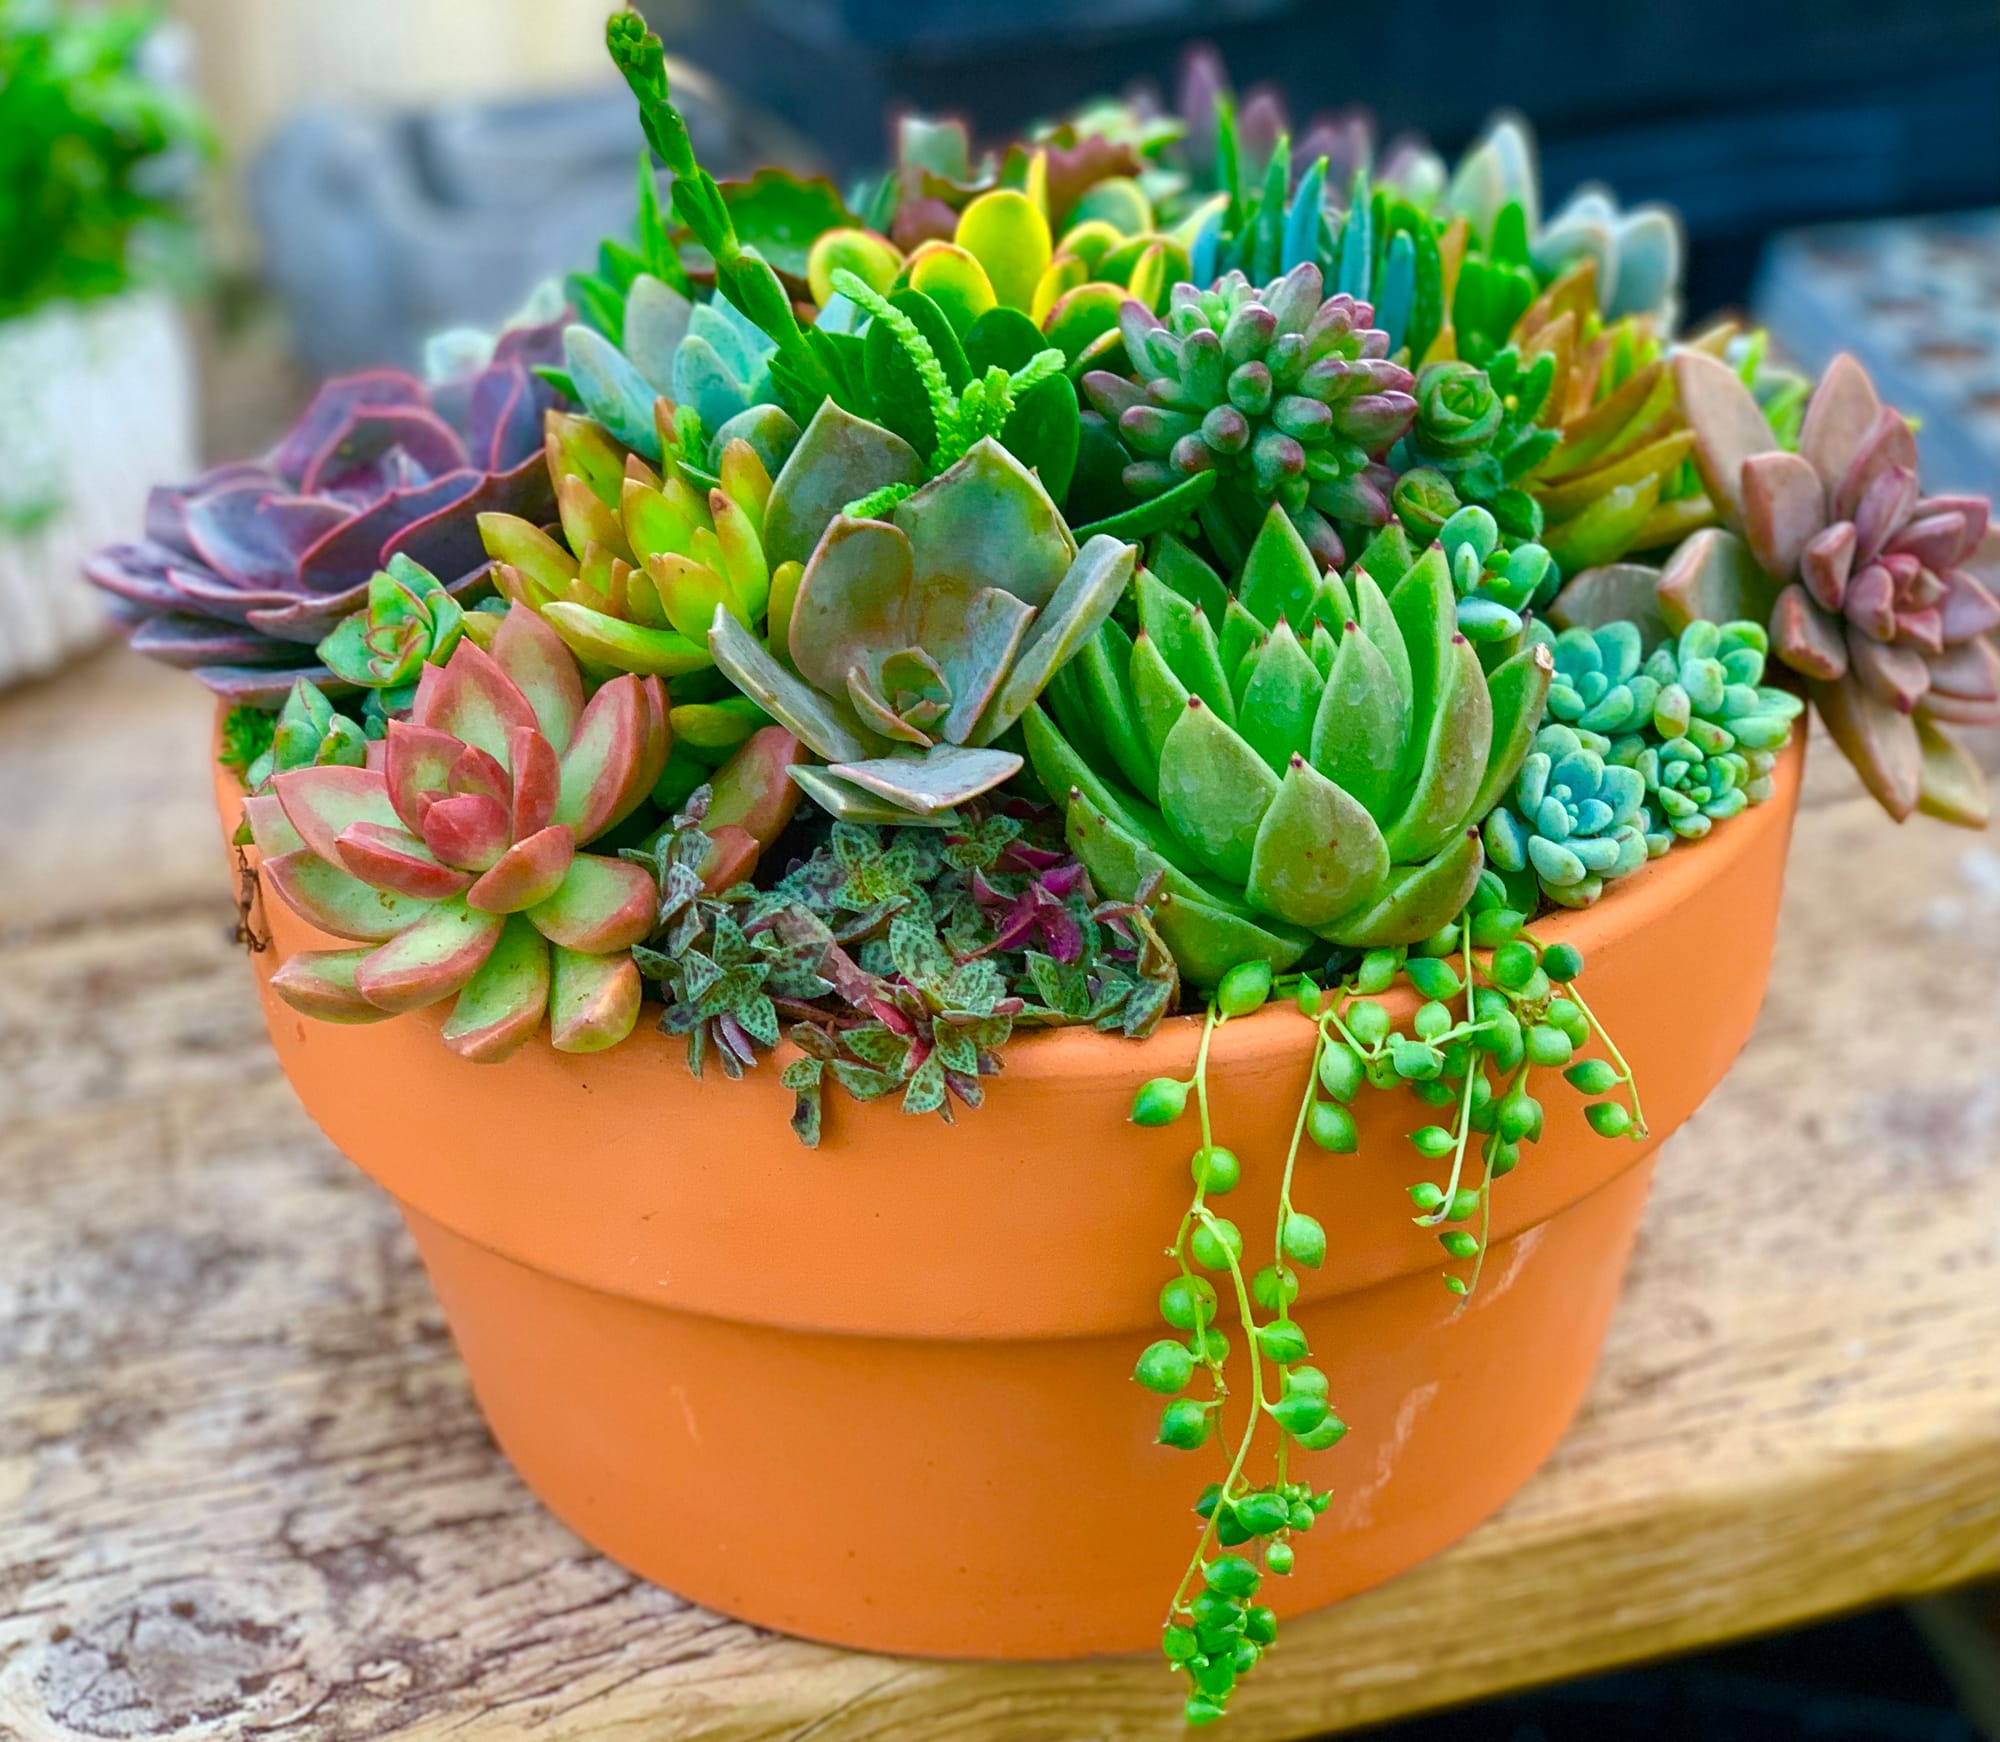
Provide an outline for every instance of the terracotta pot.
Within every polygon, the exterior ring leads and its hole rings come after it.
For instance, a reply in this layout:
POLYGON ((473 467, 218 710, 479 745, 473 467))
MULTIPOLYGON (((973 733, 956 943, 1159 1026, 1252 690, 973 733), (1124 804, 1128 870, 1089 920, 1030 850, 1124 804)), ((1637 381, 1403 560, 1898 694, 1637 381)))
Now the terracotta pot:
MULTIPOLYGON (((1138 1130, 1125 1121, 1138 1082, 1190 1068, 1199 1023, 1176 1018, 1144 1046, 1083 1031, 1031 1034, 1010 1045, 985 1107, 954 1125, 832 1099, 820 1149, 797 1144, 774 1067, 741 1082, 690 1079, 679 1044, 649 1029, 599 1057, 566 1057, 535 1043, 500 1067, 466 1065, 445 1051, 427 1014, 351 1029, 303 1019, 265 991, 272 1043, 303 1104, 332 1141, 396 1198, 411 1228, 495 1436, 527 1484, 581 1536, 636 1572, 717 1611, 785 1631, 874 1650, 960 1656, 1046 1658, 1149 1648, 1199 1529, 1190 1504, 1222 1460, 1155 1446, 1156 1400, 1128 1379, 1137 1352, 1155 1336, 1165 1248, 1189 1197, 1190 1127, 1138 1130), (1086 1539, 1119 1553, 1057 1552, 1086 1539)), ((1584 990, 1635 1066, 1652 1130, 1645 1142, 1597 1139, 1568 1088, 1554 1082, 1544 1139, 1496 1189, 1487 1274, 1469 1308, 1455 1317, 1433 1234, 1412 1226, 1403 1188, 1428 1173, 1402 1135, 1428 1117, 1414 1100, 1364 1093, 1360 1155, 1302 1157, 1297 1199, 1329 1228, 1330 1255, 1294 1308, 1352 1433, 1300 1466, 1334 1501, 1268 1597, 1282 1613, 1304 1611, 1376 1585, 1461 1537, 1520 1488, 1565 1431, 1589 1380, 1624 1271, 1658 1148, 1719 1082, 1751 1029, 1766 982, 1803 752, 1796 740, 1780 765, 1777 797, 1637 874, 1596 907, 1538 928, 1584 951, 1584 990)), ((1306 1073, 1309 1030, 1288 1005, 1226 1026, 1212 1056, 1217 1131, 1245 1163, 1228 1207, 1258 1251, 1306 1073)), ((259 974, 317 937, 274 902, 259 974)))

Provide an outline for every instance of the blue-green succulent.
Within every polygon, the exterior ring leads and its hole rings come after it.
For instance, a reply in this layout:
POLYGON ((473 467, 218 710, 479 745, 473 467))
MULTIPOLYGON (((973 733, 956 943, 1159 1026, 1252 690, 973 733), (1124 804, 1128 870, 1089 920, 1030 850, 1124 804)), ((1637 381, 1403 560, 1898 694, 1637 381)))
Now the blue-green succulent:
POLYGON ((1542 726, 1507 798, 1486 817, 1483 833, 1487 854, 1521 911, 1533 912, 1541 903, 1535 892, 1560 905, 1578 909, 1595 903, 1607 883, 1637 871, 1650 855, 1644 827, 1645 783, 1638 769, 1608 760, 1606 741, 1559 722, 1542 726))
MULTIPOLYGON (((1715 824, 1770 796, 1775 759, 1803 708, 1802 699, 1788 691, 1762 684, 1769 641, 1763 626, 1747 621, 1722 625, 1699 620, 1654 650, 1629 683, 1642 701, 1651 690, 1651 705, 1637 716, 1636 730, 1600 726, 1615 733, 1611 755, 1640 772, 1646 788, 1646 832, 1655 852, 1663 851, 1673 838, 1698 839, 1715 824)), ((1589 632, 1601 636, 1630 624, 1589 632)))

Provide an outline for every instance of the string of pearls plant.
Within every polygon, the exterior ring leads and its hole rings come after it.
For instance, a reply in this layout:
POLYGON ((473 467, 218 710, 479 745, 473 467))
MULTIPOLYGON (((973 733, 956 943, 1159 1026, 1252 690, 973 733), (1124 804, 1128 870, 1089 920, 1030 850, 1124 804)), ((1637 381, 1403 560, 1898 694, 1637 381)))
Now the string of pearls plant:
POLYGON ((1367 951, 1329 988, 1307 974, 1275 979, 1267 963, 1242 963, 1222 978, 1206 1010, 1192 1075, 1150 1079, 1136 1094, 1130 1119, 1143 1127, 1173 1124, 1193 1109, 1200 1139, 1189 1160, 1194 1191, 1169 1249, 1174 1271, 1160 1290, 1159 1311, 1170 1332, 1142 1352, 1132 1377, 1164 1398, 1158 1442, 1192 1452, 1221 1439, 1229 1455, 1225 1475, 1202 1490, 1195 1508, 1202 1528, 1162 1627, 1165 1660, 1187 1679, 1186 1720, 1198 1726, 1220 1719, 1236 1686, 1277 1640, 1277 1615, 1259 1598, 1266 1576, 1287 1577, 1295 1565, 1294 1537, 1310 1530, 1332 1498, 1293 1467, 1293 1454, 1326 1452, 1348 1433, 1294 1311, 1303 1272, 1323 1267, 1329 1247, 1324 1224, 1294 1202, 1305 1145, 1335 1157, 1358 1154, 1362 1141, 1353 1106, 1363 1090, 1407 1090, 1439 1117, 1407 1133, 1429 1176, 1407 1186, 1416 1226, 1434 1234, 1448 1261, 1443 1284, 1463 1307, 1477 1288, 1489 1243, 1493 1189, 1543 1132, 1545 1074, 1557 1072, 1586 1099, 1587 1122, 1604 1138, 1642 1138, 1647 1130, 1631 1070, 1577 988, 1583 958, 1571 944, 1540 942, 1488 877, 1461 919, 1416 948, 1367 951), (1241 1160, 1215 1133, 1208 1075, 1213 1040, 1223 1025, 1259 1011, 1274 998, 1288 998, 1310 1030, 1309 1067, 1270 1218, 1269 1260, 1251 1272, 1243 1229, 1214 1206, 1241 1184, 1241 1160), (1405 979, 1422 1002, 1401 1026, 1382 996, 1405 979), (1240 1430, 1230 1445, 1223 1417, 1233 1391, 1248 1394, 1240 1430), (1270 1462, 1254 1475, 1251 1461, 1268 1433, 1276 1433, 1270 1462), (1233 1316, 1244 1344, 1240 1363, 1225 1324, 1233 1316))

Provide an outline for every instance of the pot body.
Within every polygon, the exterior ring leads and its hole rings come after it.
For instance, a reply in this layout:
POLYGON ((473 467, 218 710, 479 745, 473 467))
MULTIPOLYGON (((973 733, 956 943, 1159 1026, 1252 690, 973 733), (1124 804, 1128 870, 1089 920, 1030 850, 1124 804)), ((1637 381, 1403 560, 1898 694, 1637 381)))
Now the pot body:
MULTIPOLYGON (((1191 1503, 1226 1458, 1154 1445, 1159 1401, 1131 1382, 1187 1199, 1194 1122, 1145 1131, 1125 1121, 1138 1082, 1191 1067, 1200 1024, 1175 1018, 1144 1045, 1074 1030, 1021 1037, 981 1109, 952 1125, 830 1099, 823 1147, 808 1152, 788 1131, 789 1097, 768 1065, 741 1082, 690 1079, 679 1044, 647 1029, 606 1055, 568 1058, 537 1042, 501 1066, 467 1066, 441 1048, 432 1016, 343 1028, 303 1019, 265 990, 267 1018, 282 1067, 325 1134, 402 1205, 496 1438, 530 1487, 583 1537, 631 1569, 715 1610, 789 1632, 868 1649, 953 1656, 1048 1658, 1148 1648, 1200 1530, 1191 1503)), ((1622 1279, 1658 1147, 1720 1080, 1752 1027, 1767 976, 1803 749, 1793 743, 1773 800, 1640 872, 1593 909, 1537 928, 1584 951, 1583 989, 1636 1070, 1652 1129, 1644 1141, 1605 1141, 1587 1130, 1580 1098, 1547 1072, 1545 1137, 1496 1189, 1484 1281, 1462 1312, 1442 1285, 1435 1236, 1412 1225, 1404 1188, 1431 1173, 1403 1136, 1431 1116, 1412 1097, 1364 1092, 1359 1155, 1303 1154, 1293 1196, 1328 1227, 1329 1255, 1294 1307, 1351 1433, 1337 1448, 1293 1459, 1334 1500, 1265 1600, 1296 1613, 1378 1584, 1463 1535, 1520 1487, 1562 1435, 1587 1386, 1622 1279)), ((1310 1027, 1286 1005, 1222 1029, 1210 1056, 1216 1136, 1243 1159, 1243 1181, 1222 1206, 1243 1228, 1252 1265, 1268 1259, 1276 1186, 1309 1068, 1310 1027)), ((319 939, 273 902, 259 972, 319 939)))
POLYGON ((82 564, 94 549, 139 527, 152 483, 192 476, 196 462, 194 374, 190 346, 174 303, 162 293, 134 291, 86 303, 55 303, 0 325, 0 687, 43 672, 103 638, 108 625, 103 599, 82 576, 82 564))

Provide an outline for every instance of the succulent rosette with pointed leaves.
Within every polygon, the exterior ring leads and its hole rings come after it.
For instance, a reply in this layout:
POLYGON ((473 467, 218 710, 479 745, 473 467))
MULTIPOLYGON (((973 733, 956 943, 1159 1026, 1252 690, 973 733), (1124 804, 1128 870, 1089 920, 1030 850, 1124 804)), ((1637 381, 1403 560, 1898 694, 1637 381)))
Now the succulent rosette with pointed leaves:
POLYGON ((1725 363, 1687 351, 1673 363, 1685 413, 1695 434, 1697 463, 1727 527, 1745 541, 1757 564, 1780 588, 1770 615, 1773 651, 1802 678, 1830 731, 1879 802, 1900 821, 1916 810, 1976 828, 1988 817, 1984 776, 1950 728, 2000 722, 2000 656, 1991 635, 2000 622, 2000 601, 1969 569, 1988 527, 1988 503, 1972 496, 1925 496, 1919 489, 1915 441, 1906 419, 1882 404, 1865 370, 1848 355, 1837 356, 1808 401, 1796 454, 1780 448, 1751 392, 1725 363))
POLYGON ((559 356, 559 329, 553 324, 503 333, 487 366, 460 380, 431 387, 396 371, 374 371, 328 381, 285 437, 260 460, 219 465, 191 484, 153 490, 141 541, 109 547, 91 559, 86 572, 112 598, 137 650, 188 669, 219 695, 276 708, 301 673, 338 687, 313 650, 342 620, 365 606, 369 581, 399 552, 436 574, 456 599, 485 587, 488 565, 475 517, 490 510, 544 519, 552 505, 540 451, 542 416, 557 396, 533 371, 559 356))
POLYGON ((828 405, 813 419, 774 482, 751 443, 736 437, 723 443, 712 482, 687 455, 683 428, 661 400, 662 470, 657 473, 592 420, 552 412, 548 417, 547 460, 557 501, 561 538, 517 516, 482 516, 479 532, 496 561, 495 582, 503 596, 541 612, 589 670, 671 677, 674 751, 655 801, 673 810, 769 718, 715 670, 707 635, 716 609, 725 608, 747 631, 782 652, 803 562, 834 513, 848 500, 922 475, 916 454, 894 434, 828 405))
POLYGON ((294 953, 272 978, 272 989, 300 1012, 335 1021, 367 1022, 453 1000, 442 1037, 462 1057, 488 1063, 516 1051, 549 1015, 557 1049, 589 1052, 617 1043, 633 1028, 641 987, 629 950, 653 927, 658 889, 643 865, 581 851, 643 803, 666 760, 669 732, 665 692, 657 678, 616 677, 586 701, 582 674, 561 641, 536 613, 516 605, 499 627, 490 653, 464 640, 446 665, 425 667, 410 721, 393 721, 369 767, 313 766, 275 775, 269 793, 245 801, 265 889, 322 931, 357 942, 354 948, 294 953))
POLYGON ((1236 962, 1256 958, 1284 970, 1323 941, 1354 948, 1416 943, 1455 918, 1472 892, 1483 862, 1477 823, 1512 779, 1543 714, 1551 663, 1545 648, 1526 647, 1489 675, 1456 625, 1456 604, 1445 554, 1434 546, 1387 590, 1360 565, 1346 578, 1321 571, 1288 517, 1272 509, 1218 630, 1202 606, 1151 570, 1138 575, 1138 634, 1108 622, 1027 717, 1027 743, 1038 779, 1067 809, 1069 842, 1101 891, 1125 900, 1158 879, 1157 925, 1190 981, 1211 985, 1236 962))
POLYGON ((417 681, 426 664, 443 664, 467 630, 467 614, 433 573, 399 552, 369 582, 365 607, 338 625, 318 646, 318 656, 337 680, 365 692, 364 714, 372 732, 379 733, 383 720, 407 710, 414 698, 417 681))
POLYGON ((1228 274, 1211 290, 1176 284, 1164 323, 1137 302, 1127 302, 1119 315, 1131 376, 1094 371, 1084 377, 1084 390, 1133 458, 1123 482, 1139 498, 1157 497, 1213 472, 1214 495, 1198 505, 1204 530, 1225 562, 1236 565, 1274 502, 1285 510, 1316 557, 1330 565, 1346 560, 1336 523, 1376 528, 1388 521, 1394 476, 1382 460, 1417 414, 1410 370, 1390 360, 1388 336, 1374 327, 1371 306, 1345 294, 1323 297, 1322 271, 1307 262, 1258 291, 1239 273, 1228 274))
POLYGON ((782 653, 775 653, 724 608, 717 608, 709 635, 715 661, 741 691, 825 760, 825 767, 795 767, 790 774, 822 808, 848 821, 947 824, 957 821, 956 807, 1018 774, 1023 759, 998 745, 1054 674, 1103 622, 1130 581, 1135 550, 1104 534, 1079 548, 1038 480, 994 440, 986 437, 958 462, 875 519, 836 516, 801 575, 782 653))
POLYGON ((240 770, 247 791, 260 791, 276 773, 318 765, 362 766, 366 762, 369 742, 361 726, 340 711, 310 679, 297 679, 275 719, 259 712, 255 717, 272 723, 269 745, 240 770))
POLYGON ((1607 321, 1634 314, 1652 317, 1663 333, 1671 331, 1677 317, 1684 246, 1678 219, 1668 207, 1652 203, 1623 211, 1610 191, 1597 183, 1580 188, 1553 216, 1543 219, 1539 171, 1533 132, 1518 115, 1501 114, 1455 167, 1442 201, 1447 211, 1464 217, 1478 236, 1488 236, 1510 205, 1520 211, 1533 267, 1544 281, 1556 279, 1586 259, 1593 263, 1597 307, 1607 321))

